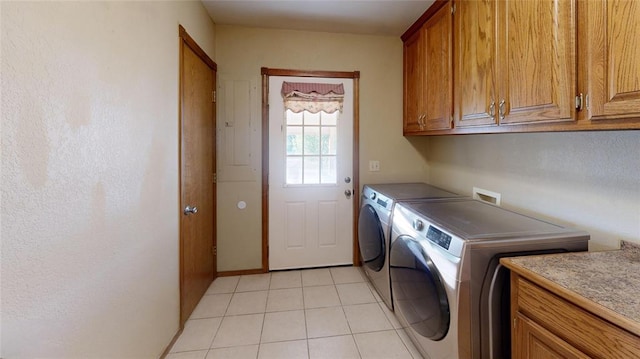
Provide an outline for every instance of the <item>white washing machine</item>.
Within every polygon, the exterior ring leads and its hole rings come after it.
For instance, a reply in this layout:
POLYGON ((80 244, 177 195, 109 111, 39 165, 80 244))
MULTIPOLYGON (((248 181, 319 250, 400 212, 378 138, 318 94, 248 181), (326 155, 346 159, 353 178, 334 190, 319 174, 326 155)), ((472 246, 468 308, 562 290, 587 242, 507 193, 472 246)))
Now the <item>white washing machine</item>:
POLYGON ((453 359, 462 358, 487 359, 510 358, 510 290, 509 272, 499 264, 500 257, 579 251, 587 251, 589 236, 586 232, 569 229, 468 198, 426 202, 404 202, 396 205, 393 218, 390 255, 390 274, 395 314, 422 355, 429 359, 453 359))
POLYGON ((361 259, 365 273, 372 284, 387 306, 393 310, 392 294, 390 284, 388 258, 390 227, 394 207, 396 203, 408 200, 437 200, 445 198, 461 198, 462 196, 456 194, 425 183, 397 183, 395 184, 379 184, 365 185, 362 192, 361 203, 358 225, 358 240, 361 259))

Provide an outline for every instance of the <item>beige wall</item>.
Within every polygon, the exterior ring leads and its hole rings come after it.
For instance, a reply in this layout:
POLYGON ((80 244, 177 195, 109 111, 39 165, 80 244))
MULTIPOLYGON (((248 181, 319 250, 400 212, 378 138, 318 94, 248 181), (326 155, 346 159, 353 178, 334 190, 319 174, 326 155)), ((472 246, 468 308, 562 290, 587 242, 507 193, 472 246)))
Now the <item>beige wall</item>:
POLYGON ((158 358, 179 327, 178 230, 178 107, 179 57, 178 23, 182 25, 213 58, 215 49, 213 24, 200 2, 2 2, 1 6, 2 162, 1 357, 8 358, 158 358))
MULTIPOLYGON (((388 37, 261 29, 218 25, 216 42, 219 76, 240 81, 253 81, 258 84, 258 96, 260 96, 260 67, 295 69, 339 71, 360 71, 360 173, 361 183, 419 180, 425 179, 425 162, 402 136, 402 41, 397 37, 388 37), (368 160, 380 160, 381 172, 368 172, 368 160)), ((261 268, 261 253, 260 168, 258 164, 256 175, 243 181, 223 181, 218 183, 218 254, 218 269, 222 271, 261 268), (247 209, 239 210, 236 205, 241 199, 247 203, 247 209)), ((260 100, 251 105, 256 116, 253 122, 255 131, 246 145, 251 147, 252 156, 260 156, 260 100)), ((225 121, 225 112, 221 109, 218 113, 218 123, 221 127, 225 121)))
POLYGON ((418 148, 428 161, 430 182, 471 196, 473 186, 501 193, 503 206, 514 209, 559 223, 588 231, 591 235, 590 250, 617 248, 620 238, 640 243, 640 131, 603 132, 480 135, 416 138, 408 139, 418 148))

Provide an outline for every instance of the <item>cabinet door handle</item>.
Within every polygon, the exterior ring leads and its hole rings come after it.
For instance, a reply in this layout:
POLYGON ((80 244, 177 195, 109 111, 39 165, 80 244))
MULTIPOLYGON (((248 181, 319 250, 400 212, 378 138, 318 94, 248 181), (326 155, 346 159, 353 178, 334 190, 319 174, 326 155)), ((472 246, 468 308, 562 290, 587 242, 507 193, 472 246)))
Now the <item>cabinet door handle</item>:
POLYGON ((504 120, 505 116, 505 100, 503 99, 502 98, 499 104, 499 108, 500 118, 501 121, 504 120))
POLYGON ((490 117, 495 118, 495 102, 492 98, 490 105, 489 104, 489 109, 488 114, 489 112, 490 117))

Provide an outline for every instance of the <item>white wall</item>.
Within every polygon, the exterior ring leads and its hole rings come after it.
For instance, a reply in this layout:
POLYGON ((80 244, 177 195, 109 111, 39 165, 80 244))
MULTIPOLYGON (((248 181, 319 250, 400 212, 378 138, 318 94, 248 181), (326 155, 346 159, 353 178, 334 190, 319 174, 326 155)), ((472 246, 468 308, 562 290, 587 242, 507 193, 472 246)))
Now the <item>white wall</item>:
POLYGON ((178 24, 182 24, 211 57, 215 57, 214 25, 200 2, 2 2, 1 7, 2 144, 2 171, 1 356, 5 358, 154 358, 160 355, 179 327, 178 206, 178 108, 179 52, 178 24))
MULTIPOLYGON (((260 67, 308 70, 344 71, 360 71, 360 184, 380 182, 424 180, 426 167, 424 160, 402 136, 402 43, 399 37, 373 36, 265 29, 218 25, 216 29, 217 62, 219 77, 231 80, 252 82, 258 85, 256 93, 260 96, 260 67), (368 160, 380 160, 381 172, 368 172, 368 160)), ((260 163, 255 163, 256 173, 243 181, 218 181, 218 270, 223 271, 261 268, 261 202, 260 163), (236 205, 241 199, 247 203, 247 209, 239 210, 236 205)), ((261 157, 260 97, 256 101, 251 102, 254 131, 244 143, 251 148, 252 156, 261 157)), ((219 103, 218 125, 223 127, 226 120, 224 108, 219 103)))
POLYGON ((588 231, 591 235, 590 250, 596 250, 617 248, 620 238, 640 243, 640 131, 602 131, 598 132, 509 134, 453 136, 408 139, 428 160, 428 177, 430 182, 470 196, 474 186, 501 193, 503 206, 517 210, 558 223, 588 231))

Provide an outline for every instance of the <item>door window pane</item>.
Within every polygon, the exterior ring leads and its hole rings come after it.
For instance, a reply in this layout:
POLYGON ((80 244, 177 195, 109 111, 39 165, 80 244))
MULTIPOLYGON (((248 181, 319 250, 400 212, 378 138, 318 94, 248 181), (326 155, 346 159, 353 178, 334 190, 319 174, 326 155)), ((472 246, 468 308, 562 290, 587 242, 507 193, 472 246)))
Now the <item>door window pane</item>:
POLYGON ((287 126, 286 145, 286 155, 302 155, 303 143, 303 139, 302 132, 303 126, 287 126))
POLYGON ((287 109, 286 112, 286 124, 289 125, 302 125, 303 123, 303 112, 297 113, 292 112, 291 110, 287 109))
POLYGON ((319 112, 314 114, 307 111, 303 111, 304 117, 304 125, 307 126, 316 126, 320 125, 320 119, 321 113, 319 112))
POLYGON ((326 155, 336 155, 337 153, 336 149, 337 145, 337 131, 336 127, 322 127, 321 132, 322 132, 321 141, 321 154, 326 155))
POLYGON ((313 114, 307 111, 296 113, 286 110, 286 119, 285 153, 286 159, 286 184, 304 185, 325 184, 337 184, 337 124, 339 112, 328 114, 324 112, 313 114))
POLYGON ((304 126, 304 155, 320 155, 320 127, 312 127, 304 126))
POLYGON ((320 183, 320 157, 316 157, 304 156, 304 169, 303 182, 306 184, 316 184, 320 183))
POLYGON ((303 184, 303 179, 302 163, 303 158, 301 157, 287 157, 286 162, 286 184, 303 184))
POLYGON ((337 183, 336 156, 332 156, 330 157, 322 157, 321 162, 321 166, 320 170, 321 176, 321 183, 326 184, 332 184, 337 183))
POLYGON ((329 114, 324 112, 321 112, 321 117, 322 125, 325 126, 335 126, 337 125, 338 111, 329 114))

